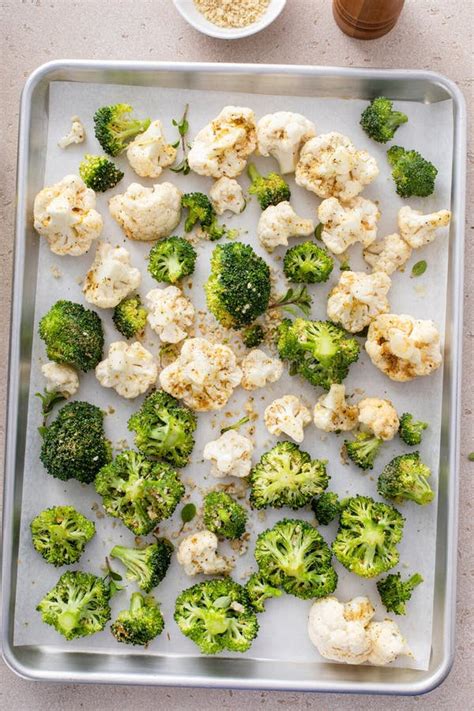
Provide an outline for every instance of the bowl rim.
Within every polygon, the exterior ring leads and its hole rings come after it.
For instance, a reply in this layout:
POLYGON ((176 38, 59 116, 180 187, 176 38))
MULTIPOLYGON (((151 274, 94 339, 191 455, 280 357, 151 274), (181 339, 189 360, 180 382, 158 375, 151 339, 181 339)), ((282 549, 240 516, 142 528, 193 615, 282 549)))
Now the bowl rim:
POLYGON ((215 38, 229 40, 238 39, 250 36, 263 30, 276 20, 283 10, 286 4, 287 0, 270 0, 268 7, 264 13, 260 20, 242 28, 226 28, 215 25, 206 19, 194 6, 193 0, 173 0, 173 4, 183 19, 195 29, 203 34, 215 38))

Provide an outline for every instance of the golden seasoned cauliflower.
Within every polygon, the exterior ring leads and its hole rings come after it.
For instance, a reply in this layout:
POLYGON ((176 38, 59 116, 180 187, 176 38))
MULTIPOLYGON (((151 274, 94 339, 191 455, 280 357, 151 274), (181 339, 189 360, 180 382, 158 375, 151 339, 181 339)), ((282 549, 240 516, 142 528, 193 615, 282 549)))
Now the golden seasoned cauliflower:
POLYGON ((264 387, 269 383, 274 383, 281 377, 283 370, 283 366, 281 360, 269 356, 263 351, 259 349, 253 349, 244 357, 241 364, 243 375, 241 385, 245 390, 253 390, 264 387))
POLYGON ((253 443, 249 438, 244 436, 233 430, 229 430, 225 432, 216 440, 211 441, 206 444, 203 453, 203 459, 211 461, 212 465, 211 472, 215 478, 222 478, 226 476, 232 476, 240 478, 246 477, 250 473, 251 467, 251 458, 253 451, 253 443))
POLYGON ((175 397, 184 401, 187 406, 196 411, 210 411, 220 409, 226 405, 234 390, 241 382, 242 372, 238 366, 236 357, 231 348, 225 345, 213 343, 203 338, 189 338, 184 343, 178 358, 165 368, 160 374, 160 382, 163 389, 175 397))
POLYGON ((128 145, 127 152, 127 157, 129 162, 135 173, 141 177, 158 178, 161 174, 163 169, 173 164, 176 157, 176 150, 172 145, 168 144, 164 135, 161 121, 155 119, 145 131, 141 133, 128 145))
POLYGON ((387 294, 391 286, 391 278, 383 272, 375 272, 368 274, 362 272, 342 271, 338 284, 330 292, 327 304, 327 313, 329 320, 342 325, 344 329, 352 333, 356 333, 364 329, 377 315, 388 312, 390 310, 387 294))
POLYGON ((246 203, 242 188, 236 180, 224 176, 215 181, 211 188, 209 193, 210 199, 215 210, 218 215, 222 215, 224 212, 229 211, 238 214, 244 210, 246 203))
POLYGON ((321 238, 328 249, 336 254, 342 254, 348 247, 357 242, 361 242, 364 247, 368 247, 376 238, 377 232, 377 222, 380 217, 379 211, 375 203, 362 197, 358 197, 344 204, 335 198, 325 199, 318 207, 318 217, 323 226, 321 234, 321 238))
POLYGON ((182 291, 176 286, 169 286, 162 289, 158 288, 152 289, 145 297, 148 310, 147 320, 150 326, 159 336, 162 342, 176 344, 187 337, 189 329, 192 325, 195 313, 193 305, 184 295, 182 291))
POLYGON ((294 172, 297 165, 301 147, 310 139, 316 135, 315 125, 301 114, 287 111, 281 111, 261 117, 257 125, 257 149, 261 156, 272 156, 278 161, 280 173, 285 174, 294 172))
POLYGON ((391 400, 369 397, 360 401, 357 406, 358 410, 358 421, 363 425, 365 429, 373 433, 376 437, 386 441, 393 439, 397 433, 399 428, 399 418, 391 400))
POLYGON ((437 229, 447 226, 451 219, 451 212, 445 209, 434 213, 425 214, 406 205, 398 211, 398 224, 401 236, 413 249, 417 249, 434 241, 437 229))
POLYGON ((48 362, 42 365, 41 370, 43 375, 46 379, 45 391, 49 393, 59 393, 66 399, 74 395, 77 391, 79 387, 79 379, 76 370, 71 366, 54 362, 48 362))
POLYGON ((78 175, 68 175, 57 183, 40 191, 37 195, 34 202, 34 227, 36 231, 47 239, 51 251, 58 255, 65 255, 78 256, 85 254, 90 248, 91 244, 102 233, 103 223, 101 215, 95 210, 96 200, 94 191, 88 188, 78 175))
POLYGON ((172 183, 165 182, 151 187, 144 187, 137 183, 130 184, 124 193, 113 196, 109 202, 110 213, 122 228, 129 239, 141 241, 152 241, 169 236, 180 221, 181 215, 181 193, 172 183))
POLYGON ((224 557, 219 555, 217 551, 218 547, 218 538, 214 533, 208 530, 204 530, 192 534, 183 539, 178 547, 177 556, 178 563, 183 566, 184 570, 187 575, 192 576, 203 573, 209 575, 226 574, 232 569, 233 565, 231 561, 224 557))
POLYGON ((375 159, 365 151, 356 149, 348 137, 336 132, 332 132, 312 138, 304 144, 300 154, 300 158, 296 168, 295 179, 297 184, 315 193, 322 198, 336 197, 343 201, 356 197, 361 191, 377 177, 379 170, 375 159))
POLYGON ((138 288, 141 282, 141 272, 130 265, 130 255, 125 248, 111 245, 105 242, 100 242, 97 247, 95 258, 84 280, 83 291, 86 301, 100 308, 112 308, 119 304, 126 296, 138 288))
POLYGON ((433 321, 416 319, 409 315, 387 314, 381 314, 370 325, 365 348, 374 365, 394 381, 408 381, 418 376, 428 375, 438 368, 442 362, 442 358, 440 346, 440 335, 433 321))
POLYGON ((95 373, 98 380, 103 387, 114 388, 118 394, 127 399, 132 399, 146 392, 150 386, 155 384, 157 377, 157 367, 153 355, 138 342, 130 344, 123 341, 118 341, 110 344, 107 357, 96 366, 95 373))
POLYGON ((401 633, 397 624, 392 620, 387 618, 381 622, 371 622, 367 628, 367 635, 370 641, 371 649, 367 659, 369 664, 377 666, 385 666, 396 660, 400 655, 413 656, 406 641, 401 633))
POLYGON ((302 442, 304 438, 304 427, 311 422, 311 415, 307 407, 303 405, 299 398, 293 395, 286 395, 281 398, 276 399, 265 409, 264 416, 264 421, 267 428, 270 433, 278 436, 284 433, 298 443, 302 442))
POLYGON ((257 235, 260 242, 267 251, 271 252, 279 245, 288 245, 288 238, 291 237, 312 235, 314 228, 314 224, 312 220, 299 217, 287 201, 282 201, 276 205, 272 205, 266 208, 261 214, 257 228, 257 235))
POLYGON ((329 392, 320 397, 314 408, 313 415, 314 424, 317 428, 326 432, 349 431, 353 429, 357 426, 358 416, 358 410, 357 406, 352 406, 347 403, 345 397, 345 386, 341 384, 332 383, 329 392))
POLYGON ((365 260, 372 268, 374 272, 385 272, 388 276, 397 270, 401 270, 412 254, 412 249, 397 233, 393 233, 380 240, 376 241, 371 244, 364 250, 363 255, 365 260))
POLYGON ((63 149, 67 147, 72 144, 77 144, 82 143, 85 139, 85 130, 83 124, 78 116, 72 116, 71 119, 71 127, 69 132, 58 141, 58 146, 63 149))
POLYGON ((248 156, 256 149, 256 128, 254 112, 250 109, 245 107, 225 106, 216 118, 199 131, 194 140, 188 155, 188 162, 191 169, 197 174, 218 178, 225 176, 231 178, 235 178, 244 170, 248 156))

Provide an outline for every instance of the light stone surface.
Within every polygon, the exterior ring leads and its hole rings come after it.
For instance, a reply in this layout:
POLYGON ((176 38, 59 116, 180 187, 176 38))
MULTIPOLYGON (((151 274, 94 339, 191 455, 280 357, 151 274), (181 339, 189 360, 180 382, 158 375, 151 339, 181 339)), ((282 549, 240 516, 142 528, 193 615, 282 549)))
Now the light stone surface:
MULTIPOLYGON (((225 42, 199 35, 182 20, 169 0, 0 0, 1 77, 0 104, 4 118, 1 132, 0 191, 0 257, 2 268, 0 283, 0 361, 2 365, 0 385, 0 439, 3 444, 15 198, 15 177, 18 110, 21 88, 28 74, 40 64, 59 58, 289 63, 341 66, 432 69, 441 72, 457 82, 472 109, 473 58, 472 53, 473 0, 458 3, 453 0, 408 0, 398 25, 388 36, 371 42, 353 40, 340 33, 332 18, 330 0, 288 0, 286 10, 270 28, 258 35, 235 42, 225 42)), ((474 687, 472 669, 474 640, 473 625, 473 533, 474 465, 466 457, 474 448, 473 413, 474 365, 472 351, 474 339, 474 270, 472 187, 474 148, 471 134, 468 146, 468 207, 466 235, 465 330, 460 485, 460 509, 458 562, 457 651, 453 670, 441 687, 422 698, 380 697, 158 688, 114 687, 34 683, 17 678, 2 662, 0 669, 0 707, 18 710, 51 711, 89 709, 151 709, 207 711, 248 708, 336 711, 426 709, 431 711, 473 708, 474 687)))

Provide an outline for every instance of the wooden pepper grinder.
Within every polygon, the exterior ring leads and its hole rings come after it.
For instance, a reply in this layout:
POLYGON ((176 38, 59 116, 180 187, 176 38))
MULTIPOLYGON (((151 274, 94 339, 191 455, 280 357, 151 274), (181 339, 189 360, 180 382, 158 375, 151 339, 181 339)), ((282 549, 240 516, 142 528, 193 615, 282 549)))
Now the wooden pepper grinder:
POLYGON ((342 31, 352 37, 359 39, 374 39, 382 36, 389 32, 395 25, 404 5, 404 0, 333 0, 333 12, 335 20, 342 31))

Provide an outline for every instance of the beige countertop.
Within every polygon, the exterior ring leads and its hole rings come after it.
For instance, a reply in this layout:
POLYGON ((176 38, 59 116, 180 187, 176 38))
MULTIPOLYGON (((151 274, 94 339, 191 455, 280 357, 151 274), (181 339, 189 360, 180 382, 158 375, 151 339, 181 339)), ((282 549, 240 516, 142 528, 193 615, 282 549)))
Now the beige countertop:
MULTIPOLYGON (((169 0, 0 0, 1 63, 0 104, 4 118, 1 134, 0 189, 2 278, 0 282, 1 326, 0 363, 7 363, 12 257, 17 126, 20 91, 27 76, 38 65, 59 58, 291 63, 341 66, 419 68, 439 71, 456 81, 472 108, 472 52, 473 0, 408 0, 399 24, 387 37, 371 42, 354 41, 342 34, 332 20, 330 0, 288 0, 286 10, 272 26, 257 36, 234 42, 223 42, 200 35, 186 25, 169 0)), ((169 711, 208 711, 229 709, 314 709, 343 711, 418 708, 432 711, 473 708, 473 677, 473 501, 474 463, 467 462, 467 454, 474 449, 473 415, 474 365, 472 356, 474 283, 473 269, 466 268, 465 293, 465 326, 461 460, 460 521, 458 556, 457 652, 454 668, 443 685, 429 695, 417 698, 348 696, 200 690, 39 684, 19 679, 0 662, 0 707, 24 711, 99 709, 103 711, 159 708, 169 711)), ((471 190, 466 235, 466 265, 474 264, 472 196, 471 190)), ((468 176, 472 177, 474 147, 471 136, 468 155, 468 176)), ((0 378, 0 399, 5 402, 5 377, 0 378)), ((3 414, 0 423, 3 442, 3 414)))

